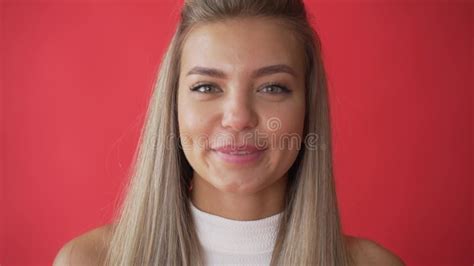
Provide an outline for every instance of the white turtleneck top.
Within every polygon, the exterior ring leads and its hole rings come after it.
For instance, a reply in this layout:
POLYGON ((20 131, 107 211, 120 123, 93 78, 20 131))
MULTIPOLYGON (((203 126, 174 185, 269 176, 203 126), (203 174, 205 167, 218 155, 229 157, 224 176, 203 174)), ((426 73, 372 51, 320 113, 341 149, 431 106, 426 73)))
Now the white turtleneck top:
POLYGON ((278 230, 279 220, 283 212, 259 220, 245 221, 233 220, 207 213, 200 210, 190 201, 191 210, 195 224, 199 240, 203 248, 205 254, 206 265, 269 265, 271 260, 272 253, 278 230))

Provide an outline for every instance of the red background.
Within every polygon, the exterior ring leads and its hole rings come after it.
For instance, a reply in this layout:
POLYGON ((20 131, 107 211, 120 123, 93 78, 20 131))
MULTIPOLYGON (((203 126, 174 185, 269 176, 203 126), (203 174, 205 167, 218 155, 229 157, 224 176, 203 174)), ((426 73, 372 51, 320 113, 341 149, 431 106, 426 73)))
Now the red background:
MULTIPOLYGON (((374 240, 397 254, 409 265, 473 265, 472 194, 472 138, 473 42, 473 4, 469 1, 397 1, 393 0, 365 1, 329 1, 307 1, 308 8, 316 17, 315 26, 321 35, 329 79, 334 132, 336 180, 345 233, 374 240)), ((1 85, 0 200, 1 265, 49 265, 60 247, 75 236, 108 222, 121 187, 126 178, 159 62, 177 21, 181 1, 65 1, 21 1, 4 1, 1 6, 1 85)))

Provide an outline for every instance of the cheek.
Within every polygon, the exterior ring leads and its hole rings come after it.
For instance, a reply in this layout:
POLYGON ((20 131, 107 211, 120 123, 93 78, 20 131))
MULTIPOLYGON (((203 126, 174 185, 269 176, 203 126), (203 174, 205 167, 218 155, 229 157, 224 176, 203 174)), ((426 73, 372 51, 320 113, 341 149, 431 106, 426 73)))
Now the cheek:
POLYGON ((286 106, 283 108, 278 108, 279 112, 273 112, 271 117, 267 117, 267 124, 265 127, 270 137, 269 141, 272 151, 271 162, 269 163, 278 167, 282 172, 292 165, 300 149, 303 142, 304 119, 305 111, 304 104, 299 105, 295 103, 286 106))
POLYGON ((187 150, 200 150, 206 147, 208 138, 212 128, 212 124, 210 120, 213 115, 208 111, 209 109, 194 101, 190 101, 183 97, 178 99, 178 124, 180 136, 183 147, 187 150))
POLYGON ((304 99, 303 97, 297 97, 294 101, 288 102, 274 108, 267 108, 272 111, 266 113, 265 124, 265 130, 278 137, 279 138, 283 138, 287 136, 293 136, 298 135, 301 137, 303 133, 304 123, 305 110, 304 99))
POLYGON ((288 111, 282 112, 280 113, 279 117, 281 121, 280 126, 280 132, 283 133, 302 133, 302 131, 304 123, 304 109, 299 106, 295 106, 293 107, 289 107, 285 109, 288 111))

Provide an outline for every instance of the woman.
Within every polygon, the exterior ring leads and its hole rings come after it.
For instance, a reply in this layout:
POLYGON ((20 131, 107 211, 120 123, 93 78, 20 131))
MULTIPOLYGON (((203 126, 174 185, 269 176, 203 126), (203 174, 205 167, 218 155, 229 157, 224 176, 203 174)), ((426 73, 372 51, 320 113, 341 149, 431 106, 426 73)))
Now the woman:
POLYGON ((303 2, 299 0, 194 0, 185 2, 178 27, 162 63, 142 135, 133 173, 121 211, 114 224, 101 227, 72 240, 62 248, 55 260, 56 265, 106 264, 111 265, 212 265, 235 264, 280 265, 404 265, 398 257, 374 242, 344 235, 341 229, 332 172, 330 126, 327 90, 318 37, 309 25, 303 2))

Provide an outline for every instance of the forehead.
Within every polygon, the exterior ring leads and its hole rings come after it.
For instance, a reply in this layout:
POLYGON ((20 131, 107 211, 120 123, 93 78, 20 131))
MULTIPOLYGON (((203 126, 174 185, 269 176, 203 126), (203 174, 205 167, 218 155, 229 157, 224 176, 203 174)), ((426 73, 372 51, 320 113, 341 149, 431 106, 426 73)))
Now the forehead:
POLYGON ((195 26, 188 35, 184 43, 181 58, 182 71, 186 71, 196 65, 219 68, 231 71, 240 70, 244 71, 266 65, 275 64, 286 64, 298 71, 303 71, 303 64, 304 55, 301 43, 297 40, 291 30, 275 19, 249 18, 241 18, 203 24, 195 26))

